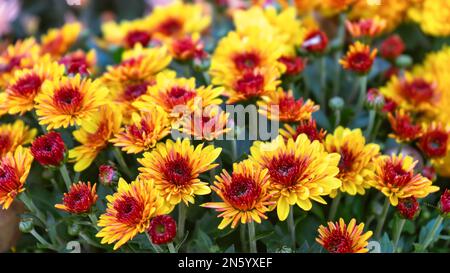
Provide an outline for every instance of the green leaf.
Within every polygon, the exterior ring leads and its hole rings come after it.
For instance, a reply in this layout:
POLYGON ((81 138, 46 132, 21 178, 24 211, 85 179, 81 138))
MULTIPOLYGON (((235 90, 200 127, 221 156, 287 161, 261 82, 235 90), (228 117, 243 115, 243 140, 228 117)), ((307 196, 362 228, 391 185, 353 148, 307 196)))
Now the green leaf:
POLYGON ((392 242, 389 237, 387 233, 384 233, 384 234, 380 242, 381 250, 382 253, 393 253, 394 247, 392 242))

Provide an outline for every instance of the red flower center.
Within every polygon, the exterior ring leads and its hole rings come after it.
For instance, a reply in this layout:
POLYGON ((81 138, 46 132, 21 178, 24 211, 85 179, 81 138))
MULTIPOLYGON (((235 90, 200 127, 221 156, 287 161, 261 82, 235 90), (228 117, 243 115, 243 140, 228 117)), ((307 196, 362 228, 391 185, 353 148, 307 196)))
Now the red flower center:
POLYGON ((306 159, 301 159, 297 158, 292 154, 284 154, 280 156, 273 158, 267 165, 271 179, 275 183, 280 184, 286 187, 290 187, 296 185, 297 182, 303 179, 308 164, 306 159))
POLYGON ((74 213, 83 213, 88 212, 92 205, 94 201, 92 197, 90 188, 84 184, 78 184, 72 187, 68 194, 64 195, 63 201, 64 205, 68 208, 68 210, 74 213))
POLYGON ((419 146, 426 155, 430 157, 441 157, 445 156, 447 152, 448 136, 447 132, 437 129, 432 131, 428 132, 422 136, 419 142, 419 146))
POLYGON ((232 176, 232 180, 230 184, 225 184, 224 192, 224 196, 231 205, 236 208, 243 211, 250 210, 254 207, 255 202, 259 198, 261 191, 261 187, 254 181, 252 177, 248 177, 241 174, 233 175, 232 176))
POLYGON ((312 121, 304 121, 299 123, 296 129, 295 135, 293 136, 294 140, 296 140, 299 135, 302 134, 306 134, 308 137, 310 141, 319 140, 317 141, 323 142, 326 132, 321 129, 320 132, 317 128, 316 121, 314 120, 310 120, 312 121))
POLYGON ((10 89, 15 95, 17 95, 32 98, 37 94, 43 82, 41 78, 37 75, 33 73, 25 76, 18 80, 10 89))
POLYGON ((338 162, 338 167, 340 171, 340 173, 344 174, 349 172, 352 171, 356 157, 355 153, 354 155, 350 148, 349 149, 346 143, 341 149, 340 153, 341 157, 339 163, 338 162))
POLYGON ((391 126, 397 136, 402 139, 413 139, 417 138, 421 130, 421 126, 419 125, 415 125, 413 124, 409 115, 396 115, 395 119, 393 121, 389 120, 391 124, 391 126))
POLYGON ((116 211, 116 217, 119 222, 132 226, 138 225, 141 222, 144 209, 142 203, 130 196, 123 196, 115 202, 114 207, 116 211))
POLYGON ((279 109, 280 113, 282 113, 289 114, 297 111, 301 108, 303 104, 303 100, 302 98, 297 101, 296 101, 294 97, 290 96, 286 96, 282 98, 279 103, 279 109))
POLYGON ((14 195, 11 197, 15 197, 16 194, 20 187, 20 183, 19 178, 14 168, 8 165, 4 164, 3 163, 0 167, 0 192, 5 194, 1 194, 3 195, 14 195))
POLYGON ((183 187, 189 185, 192 179, 192 168, 190 164, 188 159, 184 157, 177 153, 173 154, 173 152, 168 158, 164 164, 163 173, 166 180, 173 185, 179 187, 183 187))
POLYGON ((43 136, 37 138, 32 144, 31 151, 34 157, 41 165, 46 166, 59 166, 63 160, 65 155, 65 146, 64 142, 59 133, 55 132, 51 132, 43 136))
POLYGON ((247 98, 257 97, 258 96, 263 92, 264 86, 264 78, 261 74, 246 73, 241 78, 237 80, 235 87, 236 90, 241 93, 247 98))
POLYGON ((419 210, 419 204, 416 199, 417 198, 411 197, 410 198, 400 199, 397 207, 396 207, 401 216, 402 216, 407 219, 412 220, 415 216, 419 210))
POLYGON ((348 61, 350 69, 351 69, 356 72, 361 73, 365 73, 369 71, 373 63, 373 60, 369 54, 370 53, 364 52, 357 52, 348 56, 348 61))
POLYGON ((154 127, 149 124, 144 120, 141 120, 140 125, 141 126, 138 126, 134 124, 129 126, 128 129, 131 134, 132 135, 136 138, 143 138, 145 134, 146 135, 147 135, 153 132, 154 128, 154 127))
POLYGON ((402 86, 402 90, 404 94, 405 97, 415 103, 418 103, 430 101, 433 97, 435 89, 434 85, 431 83, 423 79, 419 78, 418 78, 416 79, 415 79, 410 82, 403 82, 402 86))
POLYGON ((259 55, 253 52, 245 52, 247 53, 238 54, 233 57, 233 60, 235 65, 238 70, 242 71, 246 71, 251 70, 256 67, 260 65, 261 61, 259 55))
POLYGON ((80 107, 83 99, 83 97, 79 90, 75 87, 69 86, 64 86, 55 92, 53 99, 55 105, 60 109, 68 113, 72 113, 77 111, 80 107))
POLYGON ((447 188, 441 196, 440 201, 440 207, 442 212, 445 213, 450 213, 450 192, 447 188))
POLYGON ((331 253, 352 253, 353 251, 352 245, 352 241, 347 233, 342 233, 339 229, 335 229, 323 240, 324 242, 324 248, 331 253))
POLYGON ((76 54, 76 53, 64 57, 58 62, 66 67, 67 73, 72 75, 75 74, 87 75, 89 74, 88 69, 89 65, 85 55, 83 54, 76 54))
POLYGON ((147 88, 152 84, 148 82, 143 82, 141 83, 133 84, 129 85, 125 88, 124 95, 123 95, 125 100, 130 102, 135 100, 147 92, 147 88))
POLYGON ((144 31, 137 30, 133 30, 128 32, 125 38, 126 45, 130 48, 133 48, 136 44, 140 44, 145 47, 146 46, 148 45, 151 39, 151 35, 148 32, 144 31))
POLYGON ((10 136, 7 134, 0 134, 0 156, 2 156, 6 154, 10 149, 12 145, 12 142, 10 136))
POLYGON ((196 92, 192 90, 187 89, 183 87, 181 87, 175 86, 177 87, 172 87, 167 94, 168 98, 168 101, 171 106, 184 105, 196 96, 196 92))
POLYGON ((23 58, 23 56, 13 56, 9 61, 9 63, 4 64, 0 64, 0 74, 4 73, 8 73, 15 69, 15 68, 19 67, 23 58))
POLYGON ((404 186, 410 182, 412 178, 413 174, 412 172, 405 171, 402 166, 402 162, 393 162, 391 160, 387 161, 384 167, 384 174, 383 179, 386 185, 391 185, 396 187, 400 187, 404 186))
POLYGON ((175 238, 176 234, 176 223, 174 219, 168 215, 161 215, 157 216, 151 220, 150 225, 148 231, 154 244, 165 244, 171 242, 175 238))
POLYGON ((179 19, 175 18, 169 18, 167 19, 159 25, 158 30, 158 31, 166 36, 172 36, 179 33, 182 29, 183 28, 183 24, 179 19))

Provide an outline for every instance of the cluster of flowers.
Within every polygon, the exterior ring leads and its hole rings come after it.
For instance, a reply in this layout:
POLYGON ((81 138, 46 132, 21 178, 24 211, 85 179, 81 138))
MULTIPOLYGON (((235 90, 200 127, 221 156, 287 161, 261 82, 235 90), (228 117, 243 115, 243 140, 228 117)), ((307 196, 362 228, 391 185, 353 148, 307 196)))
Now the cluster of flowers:
MULTIPOLYGON (((411 19, 419 23, 424 31, 433 35, 450 35, 449 19, 437 17, 436 8, 449 5, 448 1, 388 1, 382 5, 370 5, 368 1, 295 1, 295 8, 280 0, 280 7, 255 5, 228 9, 235 28, 222 36, 210 54, 205 49, 206 33, 211 22, 211 11, 202 4, 187 4, 177 1, 165 6, 158 6, 146 17, 130 21, 104 23, 97 44, 103 50, 120 50, 120 62, 101 71, 96 65, 96 50, 74 50, 83 35, 82 24, 75 22, 51 30, 38 41, 30 37, 9 46, 0 56, 0 115, 18 117, 15 122, 0 125, 0 205, 6 210, 18 196, 38 219, 45 220, 28 196, 25 188, 33 160, 45 167, 59 170, 67 187, 62 203, 54 206, 69 213, 92 217, 102 243, 114 244, 114 251, 141 233, 148 233, 153 244, 168 244, 170 250, 175 252, 172 242, 176 234, 183 240, 186 210, 198 195, 216 194, 221 201, 203 203, 203 207, 215 209, 222 219, 218 229, 248 224, 252 252, 256 250, 254 224, 268 218, 267 213, 275 209, 280 221, 288 220, 295 247, 294 206, 309 212, 315 203, 327 204, 325 198, 332 197, 335 210, 342 195, 364 195, 371 188, 379 190, 387 199, 375 233, 379 237, 390 205, 395 206, 406 219, 413 219, 419 209, 418 200, 440 190, 433 183, 437 174, 450 176, 449 107, 450 73, 446 67, 450 61, 450 47, 428 55, 424 63, 411 68, 407 58, 401 55, 405 47, 399 35, 390 36, 376 49, 375 38, 394 28, 403 20, 411 19), (326 67, 326 57, 330 50, 329 38, 312 15, 317 8, 325 18, 339 14, 342 23, 337 36, 338 47, 344 47, 346 28, 352 40, 346 55, 337 57, 342 68, 355 74, 361 90, 356 108, 357 115, 367 106, 370 118, 366 131, 339 126, 338 117, 333 133, 319 128, 313 114, 327 109, 326 75, 320 74, 320 105, 309 99, 296 98, 297 86, 302 80, 302 72, 310 62, 326 67), (284 123, 277 138, 271 141, 254 141, 248 157, 241 161, 233 155, 232 170, 225 170, 207 182, 200 176, 217 167, 216 160, 221 157, 222 149, 214 146, 214 139, 230 131, 230 115, 220 108, 225 96, 227 104, 242 103, 258 105, 260 114, 284 123), (109 149, 109 144, 114 145, 113 151, 121 171, 130 183, 121 177, 116 166, 105 164, 99 168, 99 181, 115 188, 115 193, 106 197, 107 207, 97 222, 94 208, 97 201, 97 184, 73 181, 65 164, 72 163, 74 172, 81 173, 90 167, 101 152, 109 149), (367 81, 378 53, 392 65, 385 75, 388 84, 380 88, 367 90, 367 81), (391 137, 399 143, 397 152, 390 154, 376 143, 377 122, 386 117, 391 127, 391 137), (427 160, 426 166, 417 166, 418 161, 405 153, 404 145, 417 146, 427 160), (139 172, 136 177, 127 167, 121 151, 138 156, 139 172), (168 139, 173 128, 203 141, 168 139), (70 132, 77 144, 70 149, 61 132, 70 132), (188 70, 181 78, 171 67, 172 62, 188 70), (24 122, 29 118, 37 120, 41 128, 32 128, 24 122), (178 226, 169 214, 178 206, 178 226), (200 123, 192 124, 192 116, 201 114, 200 123)), ((353 219, 347 224, 341 219, 319 227, 317 242, 330 252, 367 252, 368 239, 373 235, 353 219)), ((450 192, 446 189, 440 200, 440 209, 444 216, 450 212, 450 192)), ((329 106, 336 114, 342 109, 342 100, 334 97, 329 106)))

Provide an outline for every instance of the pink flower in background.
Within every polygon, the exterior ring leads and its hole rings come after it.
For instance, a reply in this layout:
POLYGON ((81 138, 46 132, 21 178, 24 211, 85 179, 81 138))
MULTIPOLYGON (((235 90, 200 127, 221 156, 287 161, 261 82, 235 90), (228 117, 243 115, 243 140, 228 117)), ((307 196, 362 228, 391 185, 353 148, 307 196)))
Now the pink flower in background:
POLYGON ((146 0, 147 5, 153 8, 154 7, 158 6, 162 6, 170 4, 175 1, 173 0, 146 0))
POLYGON ((0 0, 0 36, 2 36, 10 32, 10 25, 17 17, 19 13, 20 9, 20 5, 18 0, 0 0))

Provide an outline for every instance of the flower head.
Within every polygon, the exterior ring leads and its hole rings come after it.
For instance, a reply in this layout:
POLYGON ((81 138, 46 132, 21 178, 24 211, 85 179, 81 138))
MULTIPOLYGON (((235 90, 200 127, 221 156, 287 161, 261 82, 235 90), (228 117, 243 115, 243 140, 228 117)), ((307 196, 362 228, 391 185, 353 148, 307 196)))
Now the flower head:
POLYGON ((33 158, 29 149, 18 146, 14 152, 10 152, 0 159, 0 204, 3 209, 8 209, 13 201, 19 194, 25 190, 24 185, 29 174, 33 158))
POLYGON ((440 201, 439 205, 442 213, 445 214, 449 214, 450 212, 450 193, 449 189, 445 189, 444 193, 441 195, 440 200, 440 201))
POLYGON ((41 37, 41 45, 42 43, 41 53, 44 54, 48 53, 55 57, 59 57, 66 53, 70 48, 74 44, 78 38, 82 30, 82 25, 78 22, 65 24, 61 29, 50 29, 46 34, 41 37))
POLYGON ((399 214, 404 218, 409 220, 413 220, 418 214, 420 210, 420 206, 415 197, 409 197, 407 198, 399 199, 399 202, 396 208, 399 214))
POLYGON ((383 41, 380 47, 380 55, 384 58, 390 60, 394 60, 403 53, 405 49, 405 45, 403 41, 399 35, 392 35, 383 41))
POLYGON ((326 132, 323 128, 318 129, 317 127, 316 120, 312 119, 304 121, 300 121, 298 124, 297 123, 295 128, 288 124, 284 124, 284 129, 280 129, 280 135, 282 135, 285 139, 294 138, 294 142, 300 134, 306 134, 308 138, 311 142, 315 140, 316 140, 322 143, 325 140, 326 132))
POLYGON ((82 74, 80 75, 85 76, 92 74, 94 72, 96 61, 96 54, 94 50, 91 50, 87 53, 81 50, 78 50, 65 55, 59 60, 59 63, 65 66, 68 75, 82 74))
POLYGON ((222 200, 222 202, 212 202, 203 204, 202 207, 212 208, 221 213, 218 217, 223 217, 218 229, 222 229, 230 224, 233 229, 240 223, 243 224, 254 221, 261 224, 261 219, 267 219, 266 212, 269 211, 269 207, 275 204, 271 199, 271 195, 269 192, 269 177, 268 170, 263 168, 248 160, 242 162, 233 164, 233 172, 231 175, 224 169, 222 174, 216 177, 216 182, 211 187, 222 200))
POLYGON ((328 134, 325 140, 324 145, 327 151, 331 153, 338 153, 341 155, 340 160, 338 165, 339 173, 337 176, 342 182, 340 189, 340 191, 345 192, 351 195, 360 194, 364 194, 366 189, 370 187, 367 181, 373 173, 373 159, 379 155, 380 147, 376 144, 366 144, 366 141, 360 129, 349 130, 348 128, 338 127, 332 135, 328 134))
POLYGON ((271 142, 265 143, 256 141, 250 149, 251 153, 250 159, 257 163, 263 168, 267 168, 270 176, 270 193, 274 195, 274 199, 277 203, 277 213, 280 220, 284 220, 287 218, 291 205, 297 204, 302 209, 308 211, 312 208, 312 200, 326 205, 326 203, 322 196, 328 195, 334 190, 341 186, 341 181, 336 177, 339 172, 338 164, 340 158, 339 154, 326 152, 323 145, 317 141, 311 142, 305 134, 301 134, 295 141, 291 138, 285 141, 281 135, 271 142))
POLYGON ((158 215, 151 220, 150 225, 147 231, 151 238, 153 244, 161 245, 162 244, 166 244, 172 242, 175 237, 177 233, 177 228, 175 220, 169 215, 158 215))
POLYGON ((371 69, 377 53, 377 49, 374 49, 371 51, 369 46, 361 43, 358 41, 351 45, 349 50, 344 58, 340 60, 340 64, 345 68, 359 74, 367 74, 371 69))
POLYGON ((445 157, 449 148, 449 144, 450 126, 444 126, 439 123, 433 123, 429 125, 425 124, 423 126, 423 134, 419 139, 418 146, 426 156, 433 159, 437 159, 445 157))
POLYGON ((118 132, 120 128, 122 120, 121 112, 114 109, 109 105, 104 105, 99 108, 97 114, 90 119, 89 122, 85 122, 79 129, 74 131, 73 135, 76 141, 80 143, 81 145, 75 147, 69 151, 69 160, 76 162, 74 166, 75 171, 80 172, 88 168, 102 150, 108 145, 108 141, 112 138, 114 134, 118 132))
POLYGON ((29 128, 22 120, 18 119, 13 124, 7 123, 0 125, 0 159, 4 156, 9 152, 14 152, 18 146, 24 145, 28 144, 32 142, 37 133, 37 130, 29 128))
POLYGON ((414 174, 414 168, 417 163, 412 157, 401 155, 381 156, 375 160, 375 175, 369 182, 371 185, 380 191, 389 198, 390 202, 393 206, 397 206, 399 199, 408 198, 408 197, 423 198, 429 194, 438 191, 440 187, 433 186, 431 181, 420 174, 414 174))
POLYGON ((211 191, 207 183, 201 181, 199 177, 200 174, 216 167, 218 165, 213 163, 220 154, 222 148, 215 148, 211 145, 205 147, 201 144, 195 147, 191 145, 188 139, 181 140, 179 139, 175 142, 169 139, 164 143, 159 143, 153 151, 144 153, 144 157, 137 160, 143 167, 138 168, 142 177, 154 180, 156 188, 158 189, 163 200, 171 205, 176 205, 182 201, 186 204, 193 203, 195 195, 202 195, 209 194, 211 191))
POLYGON ((132 123, 126 126, 119 131, 111 141, 115 146, 122 147, 122 150, 128 153, 132 153, 136 154, 154 147, 158 141, 162 139, 170 133, 170 122, 167 113, 159 107, 154 105, 150 108, 147 108, 147 112, 135 113, 132 114, 132 123))
POLYGON ((180 60, 182 61, 193 60, 193 59, 197 60, 205 58, 208 55, 204 49, 204 45, 200 38, 199 34, 195 34, 191 36, 187 36, 179 38, 173 40, 171 44, 170 50, 174 59, 180 60))
POLYGON ((310 100, 304 101, 303 98, 296 100, 293 95, 292 91, 286 92, 279 88, 277 91, 263 98, 262 100, 258 101, 259 111, 262 115, 266 116, 272 120, 279 120, 283 122, 297 122, 306 120, 310 120, 312 113, 318 111, 320 107, 310 100))
POLYGON ((64 193, 63 204, 56 204, 55 208, 66 211, 66 212, 75 214, 88 213, 91 209, 91 207, 95 205, 98 197, 96 193, 96 184, 94 184, 92 188, 90 182, 85 183, 83 182, 79 182, 75 184, 72 184, 70 188, 68 193, 64 193))
POLYGON ((41 93, 36 98, 36 111, 40 124, 47 125, 48 130, 59 128, 67 128, 68 126, 79 125, 91 119, 94 114, 97 113, 99 106, 104 105, 109 90, 103 86, 100 80, 81 79, 81 76, 78 74, 71 78, 65 77, 44 82, 41 93))
POLYGON ((319 236, 316 240, 319 244, 323 246, 328 252, 333 253, 364 253, 368 252, 368 239, 373 235, 372 231, 369 231, 363 234, 364 224, 362 223, 356 226, 356 220, 352 219, 347 226, 341 217, 338 222, 334 223, 332 222, 328 222, 328 227, 323 226, 321 225, 318 230, 319 236))
POLYGON ((410 115, 402 109, 398 109, 400 110, 395 111, 395 117, 390 111, 388 114, 388 120, 394 133, 389 134, 390 137, 395 139, 399 142, 409 142, 414 140, 421 136, 422 130, 421 126, 417 124, 414 124, 410 115))
POLYGON ((353 38, 357 38, 364 37, 372 38, 377 36, 381 34, 385 30, 386 24, 386 20, 382 19, 376 15, 374 18, 365 19, 361 19, 357 21, 352 22, 347 20, 345 24, 348 32, 350 33, 353 38))
POLYGON ((302 47, 305 50, 310 53, 317 54, 323 54, 327 48, 328 44, 328 38, 324 31, 318 30, 313 30, 306 34, 302 47))
POLYGON ((100 183, 106 186, 110 186, 117 182, 119 179, 119 173, 116 167, 112 165, 101 165, 99 168, 99 172, 98 179, 100 183))
POLYGON ((133 238, 138 234, 147 231, 151 220, 155 216, 167 213, 168 209, 164 204, 163 199, 160 198, 152 180, 139 179, 128 184, 125 180, 121 178, 118 185, 117 192, 106 197, 108 201, 106 212, 99 217, 98 226, 102 228, 95 237, 102 237, 101 244, 111 244, 115 242, 114 251, 133 238))
POLYGON ((128 21, 123 21, 118 24, 117 22, 111 21, 104 23, 101 27, 103 36, 103 40, 99 43, 103 47, 111 46, 112 45, 121 46, 128 49, 134 47, 139 44, 140 46, 147 47, 152 39, 152 34, 149 28, 147 20, 143 19, 138 19, 134 20, 128 21))
POLYGON ((64 163, 66 152, 66 147, 64 142, 59 132, 51 132, 39 137, 34 140, 31 147, 31 152, 36 160, 42 165, 48 167, 57 167, 64 163))
POLYGON ((286 67, 285 71, 285 75, 294 76, 295 76, 301 73, 305 68, 306 64, 306 60, 300 57, 294 56, 283 56, 278 59, 279 63, 280 62, 286 67))

